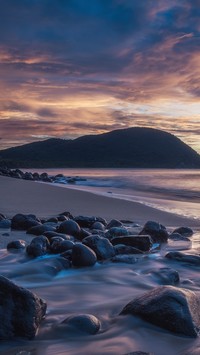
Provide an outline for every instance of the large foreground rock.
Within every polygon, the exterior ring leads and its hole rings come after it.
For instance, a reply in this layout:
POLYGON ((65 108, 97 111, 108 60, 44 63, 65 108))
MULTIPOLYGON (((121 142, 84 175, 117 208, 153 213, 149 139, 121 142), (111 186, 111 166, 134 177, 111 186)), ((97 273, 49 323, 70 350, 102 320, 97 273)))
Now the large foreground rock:
POLYGON ((172 286, 162 286, 154 289, 135 299, 126 305, 120 314, 130 314, 139 316, 146 321, 172 332, 192 337, 196 337, 200 329, 200 299, 195 293, 189 290, 181 288, 177 288, 172 286))
POLYGON ((47 307, 45 301, 39 298, 38 296, 26 289, 19 287, 6 278, 2 276, 0 276, 0 319, 1 319, 0 326, 0 340, 9 340, 15 337, 22 337, 30 339, 34 338, 36 334, 42 319, 45 315, 47 307))

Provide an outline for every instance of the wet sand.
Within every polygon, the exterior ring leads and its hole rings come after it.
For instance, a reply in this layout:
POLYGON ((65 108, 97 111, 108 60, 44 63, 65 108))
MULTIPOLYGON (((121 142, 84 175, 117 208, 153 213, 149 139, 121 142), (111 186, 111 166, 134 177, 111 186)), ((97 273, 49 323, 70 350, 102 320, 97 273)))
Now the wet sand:
POLYGON ((91 216, 96 215, 107 219, 108 221, 113 218, 120 219, 128 219, 141 224, 145 223, 148 220, 153 220, 168 226, 178 226, 182 225, 196 227, 200 226, 200 221, 187 218, 146 206, 137 202, 127 201, 105 196, 96 195, 92 193, 59 186, 22 180, 0 176, 0 213, 6 214, 9 218, 18 213, 30 213, 35 214, 39 217, 49 217, 54 216, 65 211, 69 211, 75 216, 80 215, 91 216))

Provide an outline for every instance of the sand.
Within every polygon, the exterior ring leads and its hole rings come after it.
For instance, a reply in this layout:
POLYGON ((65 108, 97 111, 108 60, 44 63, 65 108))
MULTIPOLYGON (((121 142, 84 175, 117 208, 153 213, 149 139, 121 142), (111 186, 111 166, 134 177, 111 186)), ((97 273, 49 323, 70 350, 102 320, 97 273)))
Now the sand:
POLYGON ((170 213, 158 210, 154 208, 146 206, 137 202, 126 201, 105 196, 96 195, 92 193, 59 186, 43 183, 21 180, 0 176, 0 212, 11 218, 16 213, 34 214, 38 217, 48 217, 55 216, 61 212, 68 211, 74 215, 99 216, 106 218, 108 221, 113 218, 120 219, 129 219, 142 225, 148 220, 153 220, 161 223, 166 226, 186 226, 197 227, 200 225, 200 221, 183 217, 170 213))

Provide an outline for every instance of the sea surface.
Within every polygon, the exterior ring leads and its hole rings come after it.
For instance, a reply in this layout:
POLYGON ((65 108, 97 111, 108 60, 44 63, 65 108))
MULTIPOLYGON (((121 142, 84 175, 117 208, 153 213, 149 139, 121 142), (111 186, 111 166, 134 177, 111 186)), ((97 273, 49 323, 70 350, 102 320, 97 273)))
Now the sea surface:
MULTIPOLYGON (((74 268, 57 272, 52 266, 56 256, 42 257, 34 259, 27 258, 25 252, 11 253, 4 249, 0 251, 0 262, 1 274, 7 277, 18 285, 29 289, 47 302, 47 314, 35 339, 31 341, 22 340, 6 341, 0 341, 0 354, 11 355, 123 355, 136 351, 143 351, 150 352, 155 355, 200 355, 200 338, 193 339, 176 335, 145 322, 139 318, 131 316, 118 316, 123 307, 135 297, 140 295, 153 288, 165 284, 160 276, 163 268, 171 268, 179 271, 180 283, 176 286, 194 291, 200 298, 200 280, 199 275, 200 267, 181 262, 176 262, 164 257, 169 250, 200 254, 200 227, 189 241, 171 241, 160 249, 156 249, 150 254, 137 256, 134 264, 114 263, 108 261, 101 263, 96 263, 94 267, 74 268), (101 321, 101 330, 95 335, 87 335, 74 332, 69 332, 60 328, 59 324, 70 315, 87 313, 96 316, 101 321)), ((61 185, 67 188, 85 189, 98 194, 107 194, 113 198, 123 198, 133 200, 167 210, 171 208, 178 213, 199 218, 200 193, 199 191, 200 171, 172 170, 136 170, 106 169, 100 170, 60 169, 48 171, 48 173, 54 175, 62 173, 66 176, 77 176, 86 178, 86 181, 80 181, 73 185, 61 185)), ((8 231, 16 240, 25 238, 25 233, 18 231, 8 231)))
MULTIPOLYGON (((65 180, 59 179, 62 186, 89 191, 98 194, 106 195, 112 198, 120 198, 120 199, 136 201, 149 206, 188 217, 200 219, 200 169, 196 170, 144 169, 47 169, 46 171, 50 175, 62 174, 66 177, 78 177, 85 178, 87 181, 78 181, 74 184, 65 184, 65 180)), ((37 171, 42 172, 42 170, 37 171)))

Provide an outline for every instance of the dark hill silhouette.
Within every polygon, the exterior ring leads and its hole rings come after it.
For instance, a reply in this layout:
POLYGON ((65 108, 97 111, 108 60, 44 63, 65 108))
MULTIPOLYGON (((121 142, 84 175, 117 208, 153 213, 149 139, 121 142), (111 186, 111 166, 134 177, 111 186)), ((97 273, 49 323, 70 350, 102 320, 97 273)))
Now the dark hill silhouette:
POLYGON ((154 129, 137 127, 125 129, 117 130, 104 134, 83 136, 73 140, 54 139, 50 139, 0 151, 0 159, 2 163, 17 167, 62 167, 112 167, 155 168, 200 168, 200 156, 191 148, 176 137, 166 132, 154 129))

